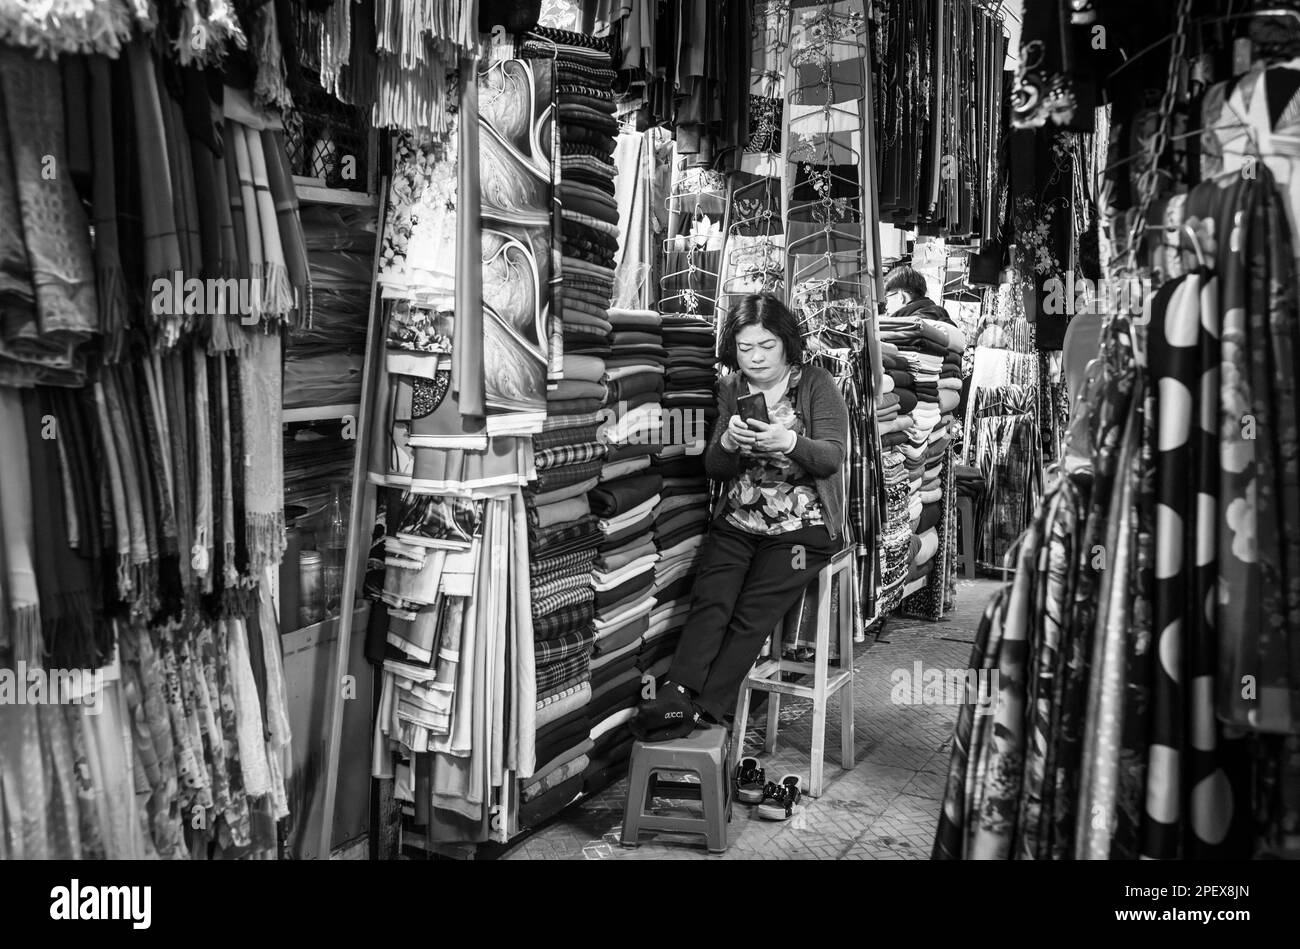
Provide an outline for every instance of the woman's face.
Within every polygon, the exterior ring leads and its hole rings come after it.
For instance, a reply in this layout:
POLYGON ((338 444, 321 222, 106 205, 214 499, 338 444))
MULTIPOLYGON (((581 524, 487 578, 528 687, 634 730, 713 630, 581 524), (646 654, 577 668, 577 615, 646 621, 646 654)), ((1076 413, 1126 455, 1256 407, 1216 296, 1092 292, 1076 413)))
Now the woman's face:
POLYGON ((783 344, 775 334, 758 324, 743 326, 735 336, 737 361, 742 372, 750 381, 761 386, 778 382, 786 373, 788 366, 783 344))

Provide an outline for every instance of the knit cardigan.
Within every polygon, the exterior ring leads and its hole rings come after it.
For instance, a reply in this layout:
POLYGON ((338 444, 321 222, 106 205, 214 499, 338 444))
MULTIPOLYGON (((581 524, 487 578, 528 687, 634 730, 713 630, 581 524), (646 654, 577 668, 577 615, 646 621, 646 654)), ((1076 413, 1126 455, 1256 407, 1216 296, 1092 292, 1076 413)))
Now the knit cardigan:
MULTIPOLYGON (((825 523, 832 540, 838 540, 843 532, 845 512, 843 467, 847 456, 848 434, 848 413, 846 404, 832 376, 821 367, 803 366, 801 377, 795 390, 797 411, 803 424, 805 434, 797 436, 795 447, 787 454, 815 478, 817 492, 823 508, 825 523)), ((735 371, 718 382, 718 417, 705 457, 706 472, 712 479, 729 482, 740 475, 740 452, 729 452, 720 442, 731 418, 737 411, 737 401, 745 386, 744 374, 735 371)), ((715 520, 724 513, 729 492, 723 491, 711 516, 715 520)))

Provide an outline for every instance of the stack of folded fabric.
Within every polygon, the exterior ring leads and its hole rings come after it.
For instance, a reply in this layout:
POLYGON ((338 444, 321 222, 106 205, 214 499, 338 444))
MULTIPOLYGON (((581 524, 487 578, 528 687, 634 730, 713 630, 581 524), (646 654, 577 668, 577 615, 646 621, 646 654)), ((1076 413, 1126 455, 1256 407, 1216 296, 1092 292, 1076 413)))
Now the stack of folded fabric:
MULTIPOLYGON (((884 369, 894 384, 892 391, 882 396, 877 416, 882 419, 882 448, 887 434, 895 436, 887 443, 902 453, 908 486, 907 513, 910 530, 908 568, 903 587, 904 599, 925 589, 934 577, 944 586, 948 551, 947 513, 952 501, 945 488, 945 479, 951 480, 952 424, 961 389, 961 356, 966 343, 962 332, 951 324, 916 318, 884 318, 880 322, 884 369), (891 395, 899 399, 895 412, 891 395), (901 421, 910 415, 910 424, 901 421)), ((933 615, 934 611, 928 607, 923 612, 933 615)))
POLYGON ((883 375, 882 393, 877 399, 877 419, 882 448, 881 465, 885 495, 882 546, 880 613, 887 613, 897 608, 903 597, 903 590, 911 566, 912 542, 912 474, 917 468, 915 460, 904 453, 910 449, 911 431, 917 427, 914 412, 919 402, 911 366, 895 344, 881 340, 883 375))
POLYGON ((716 383, 715 332, 712 323, 696 315, 667 313, 662 315, 663 337, 668 356, 664 397, 664 445, 654 458, 654 468, 663 478, 663 499, 655 515, 655 543, 660 555, 654 583, 655 606, 637 665, 660 683, 665 677, 689 610, 692 584, 708 521, 709 487, 702 461, 710 427, 717 416, 714 388, 716 383))
POLYGON ((595 638, 595 595, 592 574, 601 534, 586 493, 595 484, 605 447, 595 442, 600 416, 595 411, 577 416, 548 415, 543 432, 533 437, 538 469, 538 488, 524 493, 529 517, 530 574, 533 614, 537 707, 536 769, 523 784, 521 818, 526 825, 538 823, 568 804, 577 795, 571 779, 586 770, 590 726, 587 707, 592 698, 590 661, 595 638))
POLYGON ((594 565, 595 605, 595 642, 592 662, 591 751, 586 790, 593 794, 626 765, 629 747, 628 721, 641 694, 641 674, 635 664, 649 623, 657 554, 652 533, 654 511, 659 502, 663 479, 650 470, 652 453, 660 447, 660 418, 665 358, 658 315, 650 311, 607 309, 611 330, 604 382, 607 388, 600 437, 606 449, 604 464, 589 499, 601 533, 600 548, 594 565))
POLYGON ((716 380, 715 329, 708 320, 693 314, 663 314, 663 343, 669 353, 664 388, 664 405, 666 416, 685 434, 681 441, 686 447, 705 438, 705 424, 711 425, 717 415, 716 400, 714 389, 716 380))
POLYGON ((651 470, 652 456, 662 445, 661 407, 665 358, 658 313, 646 310, 610 309, 611 347, 606 376, 608 393, 602 437, 608 450, 599 485, 589 496, 604 536, 596 566, 596 654, 592 663, 595 694, 592 716, 594 750, 586 789, 592 794, 626 765, 630 739, 628 722, 642 692, 641 670, 636 667, 641 645, 649 626, 658 551, 654 545, 652 528, 663 485, 661 476, 651 470))
POLYGON ((689 610, 694 578, 709 518, 709 487, 703 464, 703 455, 692 446, 667 446, 655 460, 655 469, 663 478, 663 499, 657 512, 654 527, 655 544, 660 554, 654 585, 655 606, 651 616, 651 628, 645 638, 639 665, 659 682, 665 677, 689 610))
POLYGON ((663 478, 648 470, 649 455, 641 455, 647 464, 638 471, 603 482, 590 494, 593 510, 598 514, 602 540, 595 567, 596 602, 594 655, 592 661, 593 700, 591 714, 593 753, 590 770, 592 782, 586 787, 591 794, 613 773, 626 763, 630 733, 627 725, 641 695, 642 683, 637 661, 654 604, 653 589, 658 552, 653 542, 654 512, 660 501, 663 478))
POLYGON ((604 510, 593 510, 589 496, 609 459, 600 433, 610 392, 606 380, 612 327, 608 317, 619 231, 615 194, 613 72, 608 40, 540 27, 524 40, 523 55, 555 58, 561 173, 559 186, 563 282, 558 301, 563 327, 563 371, 559 383, 548 390, 547 420, 533 442, 538 481, 526 495, 529 512, 538 707, 536 769, 522 786, 521 822, 533 825, 559 811, 579 794, 593 755, 592 726, 608 698, 607 658, 602 659, 599 679, 592 666, 600 632, 594 622, 600 608, 608 608, 609 587, 597 561, 604 510))

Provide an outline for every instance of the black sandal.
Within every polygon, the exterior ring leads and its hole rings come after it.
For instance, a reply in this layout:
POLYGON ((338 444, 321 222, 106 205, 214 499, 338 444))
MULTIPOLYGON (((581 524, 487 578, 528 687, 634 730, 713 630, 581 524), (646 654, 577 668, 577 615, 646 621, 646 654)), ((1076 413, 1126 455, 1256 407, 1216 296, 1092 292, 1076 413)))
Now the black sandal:
POLYGON ((766 781, 764 768, 759 767, 758 759, 753 757, 744 757, 736 769, 736 799, 743 803, 756 804, 763 802, 766 781))
POLYGON ((757 809, 758 817, 769 820, 786 820, 791 817, 795 806, 801 799, 801 779, 798 775, 790 774, 782 778, 780 784, 769 782, 764 790, 763 798, 757 809))

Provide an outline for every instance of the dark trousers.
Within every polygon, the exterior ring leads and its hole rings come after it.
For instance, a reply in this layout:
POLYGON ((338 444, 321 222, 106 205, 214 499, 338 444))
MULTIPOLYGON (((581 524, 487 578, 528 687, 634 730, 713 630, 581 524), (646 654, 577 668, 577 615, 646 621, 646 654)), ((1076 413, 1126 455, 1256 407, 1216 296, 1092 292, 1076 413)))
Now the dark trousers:
POLYGON ((757 658, 765 640, 814 577, 839 548, 825 527, 812 527, 770 536, 747 533, 721 518, 715 521, 706 540, 692 594, 692 609, 682 633, 668 678, 696 692, 698 704, 719 723, 733 711, 742 683, 757 658))

